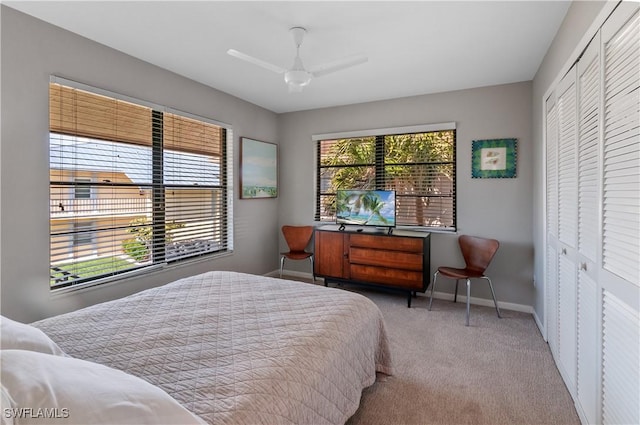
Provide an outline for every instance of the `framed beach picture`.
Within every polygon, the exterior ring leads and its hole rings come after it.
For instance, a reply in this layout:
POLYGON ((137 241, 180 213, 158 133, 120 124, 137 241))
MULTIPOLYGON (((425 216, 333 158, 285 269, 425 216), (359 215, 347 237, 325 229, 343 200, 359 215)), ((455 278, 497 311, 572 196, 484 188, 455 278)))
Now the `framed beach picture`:
POLYGON ((472 140, 472 178, 516 178, 517 151, 517 139, 494 139, 492 140, 472 140))
POLYGON ((277 150, 278 146, 275 144, 242 137, 240 141, 240 184, 241 190, 240 195, 240 199, 276 198, 278 190, 277 150))

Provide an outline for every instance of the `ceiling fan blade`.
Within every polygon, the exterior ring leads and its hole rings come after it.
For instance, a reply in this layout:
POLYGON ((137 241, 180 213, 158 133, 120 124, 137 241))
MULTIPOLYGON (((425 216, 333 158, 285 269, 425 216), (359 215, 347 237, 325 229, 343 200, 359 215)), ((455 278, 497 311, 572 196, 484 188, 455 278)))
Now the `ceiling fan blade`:
POLYGON ((326 64, 321 66, 310 72, 314 77, 319 77, 325 75, 344 69, 364 63, 368 61, 368 57, 361 55, 350 57, 326 64))
POLYGON ((286 72, 286 69, 270 63, 254 57, 238 51, 234 49, 230 49, 226 52, 230 55, 237 58, 248 62, 262 67, 276 73, 282 73, 286 72))

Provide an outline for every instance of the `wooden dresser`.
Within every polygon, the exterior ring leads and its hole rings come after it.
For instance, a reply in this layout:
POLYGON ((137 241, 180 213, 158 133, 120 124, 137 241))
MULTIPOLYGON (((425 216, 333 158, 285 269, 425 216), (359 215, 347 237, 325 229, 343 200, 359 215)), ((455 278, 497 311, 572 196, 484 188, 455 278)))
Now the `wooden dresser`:
POLYGON ((340 231, 330 225, 315 230, 315 275, 323 278, 327 287, 329 282, 359 284, 407 293, 409 308, 412 295, 416 292, 425 292, 430 282, 430 233, 395 230, 391 235, 378 230, 363 229, 359 233, 356 228, 340 231))

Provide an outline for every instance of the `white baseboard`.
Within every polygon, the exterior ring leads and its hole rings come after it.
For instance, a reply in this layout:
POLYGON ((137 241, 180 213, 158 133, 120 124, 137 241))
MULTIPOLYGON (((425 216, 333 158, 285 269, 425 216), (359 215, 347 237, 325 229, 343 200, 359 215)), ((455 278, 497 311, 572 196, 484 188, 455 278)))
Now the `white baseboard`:
MULTIPOLYGON (((498 305, 500 309, 522 312, 532 314, 534 313, 533 307, 531 306, 507 302, 498 301, 498 305)), ((494 307, 493 299, 488 299, 472 297, 470 299, 470 304, 490 307, 494 307)), ((436 291, 433 298, 453 301, 453 293, 445 293, 436 291)), ((458 294, 457 298, 458 302, 466 303, 466 295, 458 294)), ((428 289, 425 295, 430 296, 430 292, 428 289)))
MULTIPOLYGON (((301 272, 289 270, 284 269, 283 272, 284 275, 297 277, 301 278, 305 278, 312 279, 312 274, 307 272, 301 272)), ((279 269, 272 271, 265 274, 265 276, 272 277, 279 277, 279 269)), ((318 280, 321 278, 317 278, 318 280)))
MULTIPOLYGON (((498 301, 500 309, 522 312, 534 315, 538 327, 542 329, 540 321, 538 319, 532 306, 513 303, 508 302, 498 301)), ((490 307, 494 307, 493 299, 488 299, 471 297, 470 304, 490 307)), ((310 273, 293 271, 289 270, 284 270, 283 273, 287 275, 301 278, 312 279, 312 274, 310 273)), ((438 299, 453 300, 453 294, 435 291, 434 294, 434 298, 438 299)), ((265 276, 275 277, 279 277, 279 269, 268 273, 265 276)), ((458 301, 466 303, 466 296, 458 294, 458 301)), ((422 296, 430 296, 430 291, 429 290, 422 296)), ((321 282, 323 278, 316 278, 316 280, 321 282)))
POLYGON ((536 309, 531 309, 533 310, 532 314, 534 318, 536 324, 540 331, 545 342, 548 342, 546 332, 546 328, 540 319, 535 310, 536 309))

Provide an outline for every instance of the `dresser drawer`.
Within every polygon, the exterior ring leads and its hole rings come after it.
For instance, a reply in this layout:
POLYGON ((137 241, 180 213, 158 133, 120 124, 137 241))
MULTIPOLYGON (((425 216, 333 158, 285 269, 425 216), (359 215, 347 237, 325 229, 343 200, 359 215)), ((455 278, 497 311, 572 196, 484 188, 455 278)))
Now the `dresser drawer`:
POLYGON ((349 238, 349 245, 352 247, 359 247, 373 249, 378 249, 409 252, 422 253, 423 249, 423 238, 401 237, 389 237, 377 235, 357 234, 352 234, 349 238))
POLYGON ((366 282, 382 284, 386 286, 398 287, 406 289, 423 290, 423 276, 422 272, 406 270, 401 270, 374 266, 355 264, 351 264, 350 269, 350 278, 354 280, 366 282))
POLYGON ((397 251, 393 251, 378 249, 360 248, 351 246, 349 250, 349 263, 354 264, 369 265, 399 269, 417 271, 423 271, 423 258, 422 254, 416 253, 397 251))

